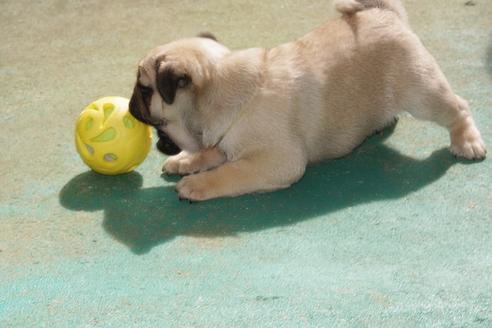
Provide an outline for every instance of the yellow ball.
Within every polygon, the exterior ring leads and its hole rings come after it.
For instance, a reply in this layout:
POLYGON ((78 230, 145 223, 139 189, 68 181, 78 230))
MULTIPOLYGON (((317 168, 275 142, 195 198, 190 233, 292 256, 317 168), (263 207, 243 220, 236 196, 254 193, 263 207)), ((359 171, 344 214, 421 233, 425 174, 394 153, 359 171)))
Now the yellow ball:
POLYGON ((109 175, 116 175, 131 172, 145 159, 150 149, 152 138, 151 128, 135 119, 128 110, 129 100, 122 97, 104 97, 88 105, 81 113, 77 121, 75 134, 76 148, 82 159, 90 168, 99 173, 109 175))

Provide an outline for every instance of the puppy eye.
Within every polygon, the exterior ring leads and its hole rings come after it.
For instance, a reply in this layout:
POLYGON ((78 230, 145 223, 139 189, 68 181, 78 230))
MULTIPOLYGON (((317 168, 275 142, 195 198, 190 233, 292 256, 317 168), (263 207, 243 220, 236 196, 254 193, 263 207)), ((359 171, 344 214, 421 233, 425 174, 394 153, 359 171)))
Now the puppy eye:
POLYGON ((177 81, 177 87, 179 88, 183 88, 187 86, 189 84, 190 80, 186 75, 179 77, 177 81))
POLYGON ((153 89, 149 87, 143 86, 140 85, 140 90, 143 96, 150 96, 152 94, 153 90, 153 89))

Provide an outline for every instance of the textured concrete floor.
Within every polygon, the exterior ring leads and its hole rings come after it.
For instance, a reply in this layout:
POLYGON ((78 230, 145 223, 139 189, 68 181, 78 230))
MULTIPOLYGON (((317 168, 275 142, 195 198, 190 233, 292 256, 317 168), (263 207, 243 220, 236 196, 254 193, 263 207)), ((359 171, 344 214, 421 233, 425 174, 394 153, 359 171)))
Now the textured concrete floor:
MULTIPOLYGON (((159 177, 163 157, 154 150, 137 172, 121 177, 104 177, 88 172, 73 148, 74 119, 86 104, 104 95, 130 96, 137 62, 152 46, 205 30, 213 31, 229 47, 271 46, 294 38, 334 16, 330 1, 117 1, 52 1, 0 1, 0 150, 0 327, 309 327, 492 327, 492 160, 471 164, 454 160, 447 152, 448 134, 436 126, 403 115, 393 133, 373 138, 350 156, 310 168, 301 183, 283 191, 191 205, 177 202, 172 182, 159 177)), ((407 0, 412 25, 439 62, 456 92, 469 100, 486 141, 492 146, 492 0, 474 0, 475 6, 464 6, 465 0, 407 0)))

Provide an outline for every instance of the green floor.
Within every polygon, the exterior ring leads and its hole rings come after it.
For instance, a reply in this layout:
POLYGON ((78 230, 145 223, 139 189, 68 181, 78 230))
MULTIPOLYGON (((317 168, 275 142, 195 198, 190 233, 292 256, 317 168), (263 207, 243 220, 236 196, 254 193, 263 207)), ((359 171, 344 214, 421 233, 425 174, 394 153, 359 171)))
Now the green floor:
MULTIPOLYGON (((301 182, 288 190, 190 205, 178 202, 173 186, 177 179, 165 179, 159 175, 164 158, 154 150, 138 171, 122 177, 105 177, 88 172, 73 148, 74 122, 81 108, 104 95, 131 96, 137 62, 152 46, 205 30, 213 31, 230 48, 273 45, 293 39, 335 15, 330 1, 275 0, 271 1, 51 1, 0 1, 0 121, 0 327, 492 327, 492 160, 476 163, 457 162, 448 152, 447 131, 404 114, 395 129, 372 138, 349 157, 311 167, 301 182)), ((465 6, 465 0, 406 0, 412 25, 438 60, 456 92, 470 101, 482 135, 492 146, 492 1, 474 0, 475 6, 465 6)))

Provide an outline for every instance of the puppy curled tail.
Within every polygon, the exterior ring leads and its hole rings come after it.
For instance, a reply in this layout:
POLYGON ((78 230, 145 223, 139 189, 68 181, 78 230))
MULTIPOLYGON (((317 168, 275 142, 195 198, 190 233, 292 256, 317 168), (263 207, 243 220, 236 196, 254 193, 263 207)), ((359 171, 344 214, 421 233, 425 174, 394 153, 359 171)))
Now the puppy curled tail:
POLYGON ((336 10, 343 14, 348 16, 353 15, 357 12, 374 8, 378 8, 382 10, 388 10, 392 11, 398 15, 406 24, 407 22, 407 16, 406 11, 400 0, 335 0, 334 3, 336 10))

